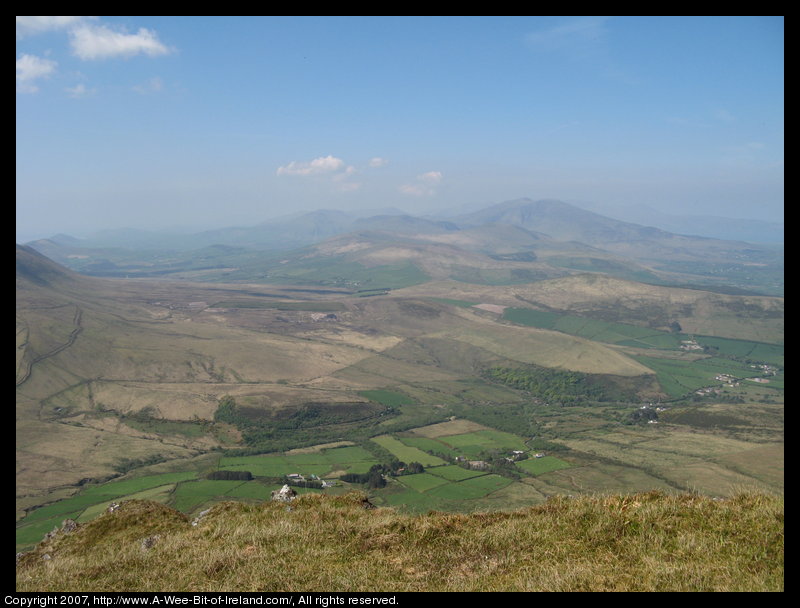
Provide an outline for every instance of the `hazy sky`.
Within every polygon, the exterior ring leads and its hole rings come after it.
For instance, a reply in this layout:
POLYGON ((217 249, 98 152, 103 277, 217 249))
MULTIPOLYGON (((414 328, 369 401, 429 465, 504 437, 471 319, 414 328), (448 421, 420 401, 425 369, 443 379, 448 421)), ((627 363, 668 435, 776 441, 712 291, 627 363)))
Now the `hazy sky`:
POLYGON ((784 22, 782 17, 394 17, 359 17, 17 17, 16 76, 17 126, 17 240, 62 233, 79 234, 105 227, 225 226, 247 224, 300 210, 397 207, 416 213, 525 197, 614 205, 645 204, 667 212, 783 220, 784 138, 784 22))

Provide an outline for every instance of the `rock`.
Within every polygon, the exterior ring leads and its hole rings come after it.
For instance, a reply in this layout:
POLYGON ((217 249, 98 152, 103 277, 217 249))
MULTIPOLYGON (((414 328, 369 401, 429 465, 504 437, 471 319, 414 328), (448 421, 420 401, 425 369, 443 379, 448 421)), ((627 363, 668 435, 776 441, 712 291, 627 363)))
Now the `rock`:
POLYGON ((197 517, 193 520, 191 525, 193 526, 197 526, 201 519, 207 515, 210 511, 212 509, 207 509, 198 513, 197 517))
POLYGON ((143 551, 146 551, 153 547, 160 539, 161 537, 158 533, 144 538, 140 540, 140 545, 143 551))
POLYGON ((280 490, 271 492, 271 498, 273 501, 290 502, 297 496, 297 492, 295 491, 287 485, 284 485, 280 490))
POLYGON ((60 533, 69 533, 73 531, 79 527, 78 523, 71 519, 67 519, 62 522, 61 529, 57 526, 51 531, 45 534, 43 541, 48 541, 54 538, 60 533))
POLYGON ((61 532, 65 533, 69 533, 73 531, 78 528, 78 523, 71 519, 67 519, 62 522, 61 532))

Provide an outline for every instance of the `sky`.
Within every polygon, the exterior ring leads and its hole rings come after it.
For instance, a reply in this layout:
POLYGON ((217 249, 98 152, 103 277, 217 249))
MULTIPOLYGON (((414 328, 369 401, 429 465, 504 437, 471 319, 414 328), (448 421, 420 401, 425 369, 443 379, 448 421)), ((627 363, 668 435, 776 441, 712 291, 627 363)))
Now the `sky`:
POLYGON ((783 222, 784 193, 784 22, 782 17, 70 17, 16 17, 16 225, 18 242, 63 233, 79 236, 104 228, 197 229, 253 224, 282 215, 314 209, 357 210, 395 208, 418 214, 484 206, 518 198, 552 198, 595 207, 645 205, 667 213, 715 215, 783 222))

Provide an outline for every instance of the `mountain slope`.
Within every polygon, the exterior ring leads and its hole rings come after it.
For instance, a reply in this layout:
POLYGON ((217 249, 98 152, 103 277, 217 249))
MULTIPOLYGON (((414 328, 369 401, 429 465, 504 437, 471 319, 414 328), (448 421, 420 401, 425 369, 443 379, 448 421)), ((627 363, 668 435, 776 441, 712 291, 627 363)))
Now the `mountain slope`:
POLYGON ((186 516, 156 503, 132 500, 72 531, 59 533, 17 561, 17 591, 267 591, 386 592, 409 591, 782 591, 784 587, 783 499, 744 493, 724 501, 693 495, 670 496, 652 491, 646 494, 551 499, 543 505, 514 512, 495 512, 466 515, 435 512, 418 516, 399 515, 392 509, 373 509, 359 493, 336 497, 305 495, 290 504, 275 501, 258 504, 219 503, 192 525, 186 516))
POLYGON ((463 227, 473 227, 490 223, 509 224, 544 233, 559 241, 576 241, 640 260, 687 260, 716 261, 747 260, 761 262, 777 260, 774 252, 746 243, 680 235, 655 228, 613 219, 557 200, 543 200, 520 199, 501 203, 480 211, 453 218, 454 222, 463 227))

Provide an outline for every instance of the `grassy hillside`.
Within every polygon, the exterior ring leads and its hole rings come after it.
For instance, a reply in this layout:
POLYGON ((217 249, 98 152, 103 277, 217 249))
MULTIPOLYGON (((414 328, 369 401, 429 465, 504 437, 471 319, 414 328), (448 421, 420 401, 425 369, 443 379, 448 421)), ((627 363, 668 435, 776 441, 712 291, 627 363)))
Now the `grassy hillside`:
POLYGON ((194 525, 187 516, 155 502, 132 500, 71 532, 62 532, 17 560, 17 591, 618 591, 783 591, 783 499, 755 494, 740 494, 724 501, 688 494, 670 496, 652 491, 642 494, 551 499, 543 505, 512 512, 490 512, 467 515, 434 512, 416 516, 402 515, 389 508, 370 509, 362 494, 335 497, 303 495, 290 504, 270 502, 255 504, 220 502, 194 525))
POLYGON ((695 289, 688 289, 653 285, 596 274, 583 274, 510 286, 491 286, 473 285, 452 281, 441 281, 403 289, 398 292, 407 296, 445 298, 470 302, 486 302, 509 307, 526 307, 540 310, 578 315, 606 321, 631 324, 668 331, 672 322, 679 323, 684 333, 688 333, 772 343, 782 343, 784 331, 784 299, 780 297, 728 295, 695 289))

